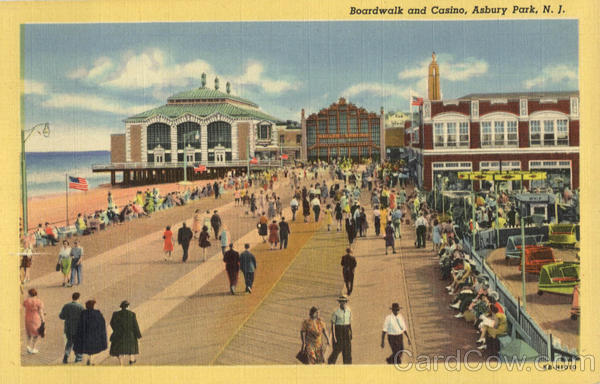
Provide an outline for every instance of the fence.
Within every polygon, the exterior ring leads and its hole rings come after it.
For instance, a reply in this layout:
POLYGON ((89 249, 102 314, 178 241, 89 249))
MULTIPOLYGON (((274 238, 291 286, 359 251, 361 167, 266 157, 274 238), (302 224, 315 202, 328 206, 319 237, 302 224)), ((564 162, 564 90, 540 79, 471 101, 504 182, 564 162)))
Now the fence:
POLYGON ((579 359, 576 351, 571 351, 554 342, 551 334, 546 334, 528 314, 522 307, 519 300, 516 300, 481 256, 473 249, 470 234, 466 234, 463 238, 463 248, 470 256, 472 261, 476 266, 478 270, 489 278, 490 285, 490 289, 495 290, 499 295, 499 300, 505 309, 505 313, 512 328, 512 333, 511 337, 515 338, 517 335, 534 349, 540 356, 544 356, 551 361, 555 361, 559 356, 561 359, 574 360, 579 359))

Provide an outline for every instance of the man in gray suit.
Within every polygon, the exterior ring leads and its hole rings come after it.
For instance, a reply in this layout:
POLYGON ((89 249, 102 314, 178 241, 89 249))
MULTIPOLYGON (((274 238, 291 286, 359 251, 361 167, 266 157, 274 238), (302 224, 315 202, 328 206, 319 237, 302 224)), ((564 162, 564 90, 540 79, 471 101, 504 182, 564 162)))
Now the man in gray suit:
MULTIPOLYGON (((64 353, 63 364, 67 364, 72 349, 74 345, 74 341, 81 313, 84 309, 82 305, 78 301, 81 293, 76 292, 72 294, 72 302, 64 305, 59 315, 60 319, 64 320, 64 333, 66 337, 66 344, 64 353)), ((75 363, 82 362, 82 354, 76 354, 75 359, 75 363)))
POLYGON ((245 251, 241 253, 240 258, 240 268, 244 275, 245 282, 246 286, 246 292, 251 293, 254 279, 254 273, 256 269, 256 259, 254 255, 249 251, 250 245, 247 243, 244 245, 245 251))

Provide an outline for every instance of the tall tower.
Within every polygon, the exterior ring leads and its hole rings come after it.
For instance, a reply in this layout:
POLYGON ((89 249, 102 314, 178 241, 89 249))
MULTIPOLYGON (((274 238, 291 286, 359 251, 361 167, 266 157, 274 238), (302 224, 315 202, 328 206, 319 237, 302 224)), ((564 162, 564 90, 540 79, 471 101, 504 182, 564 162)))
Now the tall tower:
POLYGON ((428 84, 428 100, 440 100, 441 96, 440 87, 440 82, 439 67, 436 61, 436 56, 434 51, 432 54, 432 61, 429 65, 428 84))

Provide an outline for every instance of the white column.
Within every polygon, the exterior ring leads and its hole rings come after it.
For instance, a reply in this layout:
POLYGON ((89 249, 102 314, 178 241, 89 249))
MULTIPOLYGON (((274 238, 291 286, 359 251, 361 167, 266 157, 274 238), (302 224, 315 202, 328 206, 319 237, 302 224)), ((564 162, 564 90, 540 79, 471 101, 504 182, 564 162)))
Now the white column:
POLYGON ((203 122, 200 126, 201 136, 201 161, 203 162, 207 162, 208 160, 208 153, 207 132, 207 124, 203 122))
POLYGON ((250 140, 250 157, 254 157, 255 156, 256 142, 256 122, 252 121, 250 125, 249 142, 250 140))
POLYGON ((176 163, 177 161, 177 125, 174 123, 170 125, 170 130, 171 150, 171 163, 176 163))
POLYGON ((232 160, 235 160, 234 161, 239 159, 238 136, 238 123, 236 122, 234 123, 233 123, 231 127, 232 130, 231 135, 232 133, 232 160))
POLYGON ((147 124, 142 124, 141 129, 141 144, 140 142, 141 148, 141 160, 142 164, 147 162, 147 124))

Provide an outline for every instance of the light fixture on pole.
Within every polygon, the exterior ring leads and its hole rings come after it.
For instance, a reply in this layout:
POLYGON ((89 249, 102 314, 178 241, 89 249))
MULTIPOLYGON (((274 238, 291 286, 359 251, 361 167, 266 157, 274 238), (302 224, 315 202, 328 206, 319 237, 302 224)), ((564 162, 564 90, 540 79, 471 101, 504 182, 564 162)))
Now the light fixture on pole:
POLYGON ((183 182, 187 184, 187 162, 186 143, 186 139, 188 135, 193 135, 194 139, 197 141, 199 140, 200 136, 197 130, 192 132, 189 132, 183 133, 183 160, 184 158, 183 165, 183 172, 184 178, 183 182))
POLYGON ((21 129, 21 174, 22 182, 21 186, 23 217, 22 221, 23 225, 23 236, 26 236, 28 229, 28 217, 27 194, 27 180, 26 165, 25 144, 32 134, 36 132, 40 135, 42 135, 47 138, 50 134, 50 127, 48 122, 38 124, 28 129, 21 129))

